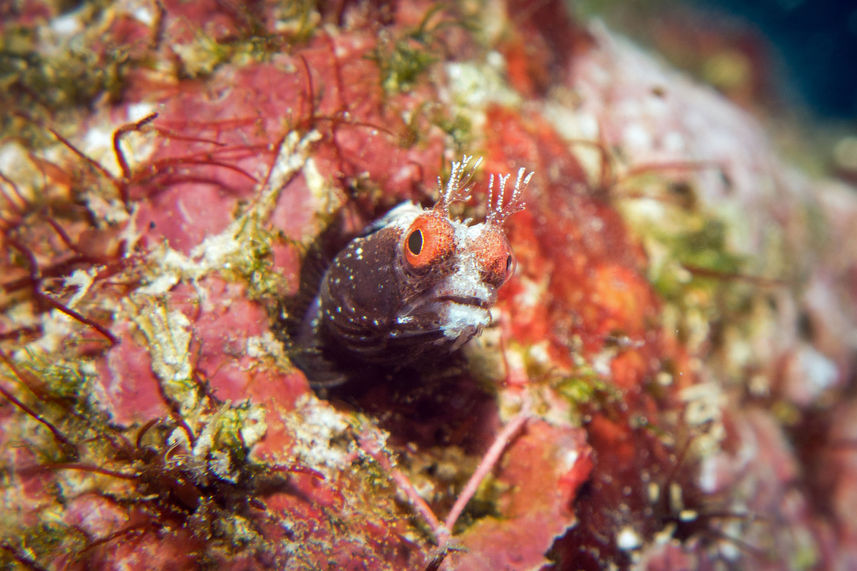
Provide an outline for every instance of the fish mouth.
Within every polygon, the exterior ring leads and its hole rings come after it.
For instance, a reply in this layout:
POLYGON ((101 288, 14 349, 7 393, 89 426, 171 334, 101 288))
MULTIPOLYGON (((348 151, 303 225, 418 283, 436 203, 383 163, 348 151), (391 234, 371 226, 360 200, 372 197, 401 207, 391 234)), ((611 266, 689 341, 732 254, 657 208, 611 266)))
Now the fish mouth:
POLYGON ((400 324, 403 319, 409 321, 420 316, 424 318, 429 315, 433 316, 432 320, 439 324, 443 322, 451 309, 456 307, 477 310, 489 316, 488 321, 490 321, 490 310, 494 300, 486 296, 472 295, 461 295, 449 292, 439 293, 435 291, 426 293, 413 300, 398 312, 400 324))
POLYGON ((411 337, 431 331, 443 333, 433 343, 446 345, 449 351, 456 350, 486 327, 494 323, 490 308, 493 300, 477 295, 459 295, 445 293, 441 295, 426 295, 415 301, 400 314, 396 321, 401 330, 397 337, 411 337))
POLYGON ((448 302, 463 305, 478 307, 484 309, 488 309, 491 305, 490 300, 484 299, 477 296, 466 296, 445 295, 435 298, 435 302, 448 302))

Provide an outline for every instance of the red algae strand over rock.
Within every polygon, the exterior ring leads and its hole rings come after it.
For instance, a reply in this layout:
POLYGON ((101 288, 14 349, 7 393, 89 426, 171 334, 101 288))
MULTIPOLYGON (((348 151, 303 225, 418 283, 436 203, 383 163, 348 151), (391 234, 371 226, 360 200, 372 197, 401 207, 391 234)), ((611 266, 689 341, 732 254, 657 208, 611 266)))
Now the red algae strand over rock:
MULTIPOLYGON (((29 64, 4 74, 6 115, 0 120, 0 350, 0 434, 5 514, 0 526, 0 563, 38 568, 429 568, 592 569, 637 566, 847 567, 857 552, 844 507, 854 494, 852 429, 857 244, 851 230, 857 209, 853 188, 809 178, 786 165, 757 121, 598 25, 574 20, 559 1, 526 8, 517 2, 438 4, 426 2, 231 5, 207 1, 86 5, 70 11, 50 2, 29 3, 0 17, 4 46, 29 64), (384 366, 325 394, 312 392, 283 321, 304 318, 282 300, 298 295, 320 252, 332 256, 403 200, 427 207, 454 160, 470 153, 484 157, 481 173, 534 172, 523 211, 505 220, 503 235, 476 252, 500 287, 481 334, 443 363, 402 368, 384 366), (496 256, 509 242, 518 269, 496 256)), ((475 173, 471 197, 444 205, 455 220, 506 218, 487 195, 489 176, 475 173)), ((444 252, 442 240, 429 249, 429 226, 407 224, 410 255, 444 252)))

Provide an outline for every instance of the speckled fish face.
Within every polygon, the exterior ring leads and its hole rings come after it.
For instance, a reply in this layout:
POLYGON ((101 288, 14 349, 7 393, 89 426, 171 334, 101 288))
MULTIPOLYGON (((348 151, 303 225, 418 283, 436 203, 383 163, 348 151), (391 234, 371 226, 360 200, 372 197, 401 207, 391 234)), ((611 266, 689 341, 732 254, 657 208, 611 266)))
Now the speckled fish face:
POLYGON ((352 350, 373 361, 386 361, 388 357, 399 358, 398 349, 407 349, 412 354, 420 354, 433 345, 455 349, 470 339, 491 321, 490 307, 496 300, 497 290, 511 275, 514 265, 511 249, 501 229, 484 223, 471 225, 449 219, 434 209, 425 211, 409 202, 398 207, 384 218, 384 226, 368 236, 356 239, 334 261, 323 284, 321 306, 324 328, 352 350))
MULTIPOLYGON (((342 352, 346 358, 381 364, 405 364, 428 352, 457 349, 491 322, 490 308, 496 300, 498 288, 506 282, 514 271, 514 257, 501 225, 506 216, 521 209, 520 194, 530 177, 520 172, 511 200, 504 204, 503 193, 507 177, 500 178, 500 192, 485 222, 475 224, 450 219, 448 208, 450 203, 468 196, 461 183, 468 157, 461 163, 454 163, 450 180, 438 203, 429 210, 410 203, 404 203, 370 226, 364 235, 354 239, 336 256, 322 279, 312 326, 325 353, 342 352)), ((493 195, 493 176, 488 197, 493 195)))
POLYGON ((491 321, 490 308, 496 300, 498 288, 508 280, 514 268, 514 260, 510 245, 501 229, 484 223, 471 225, 448 219, 433 210, 419 214, 401 235, 399 264, 402 269, 402 304, 396 316, 393 335, 439 335, 437 344, 447 344, 454 350, 470 339, 491 321))

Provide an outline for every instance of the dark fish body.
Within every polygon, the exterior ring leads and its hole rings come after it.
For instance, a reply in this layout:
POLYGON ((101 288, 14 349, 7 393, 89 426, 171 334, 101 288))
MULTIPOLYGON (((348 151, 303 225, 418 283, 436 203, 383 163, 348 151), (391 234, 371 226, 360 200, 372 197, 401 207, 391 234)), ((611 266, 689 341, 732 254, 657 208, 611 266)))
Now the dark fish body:
MULTIPOLYGON (((466 170, 469 156, 460 163, 453 163, 450 179, 435 207, 426 210, 410 202, 401 204, 370 226, 336 255, 322 277, 317 295, 307 310, 293 340, 298 350, 293 359, 314 385, 331 386, 346 380, 350 367, 377 366, 394 369, 458 349, 491 322, 490 308, 496 300, 497 290, 511 275, 514 269, 514 258, 502 228, 504 218, 524 207, 519 198, 532 174, 525 177, 522 168, 508 203, 504 204, 505 177, 500 177, 498 197, 485 222, 474 224, 450 219, 449 203, 467 198, 470 172, 466 170)), ((493 176, 489 190, 489 203, 493 192, 493 176)))

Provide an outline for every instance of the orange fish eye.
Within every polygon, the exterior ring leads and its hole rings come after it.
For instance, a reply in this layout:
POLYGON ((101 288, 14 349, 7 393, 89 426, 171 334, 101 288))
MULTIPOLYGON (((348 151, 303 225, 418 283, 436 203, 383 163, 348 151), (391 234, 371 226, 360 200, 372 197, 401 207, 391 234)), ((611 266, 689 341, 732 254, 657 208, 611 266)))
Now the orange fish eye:
POLYGON ((433 213, 419 215, 406 232, 403 247, 403 251, 406 262, 412 269, 424 269, 449 258, 454 249, 454 230, 451 224, 443 218, 433 213))
POLYGON ((474 249, 483 281, 498 288, 507 281, 514 271, 516 263, 506 236, 501 229, 489 225, 476 241, 474 249))
POLYGON ((507 256, 505 274, 506 272, 507 277, 511 275, 514 271, 516 266, 516 261, 513 255, 510 252, 507 256))

